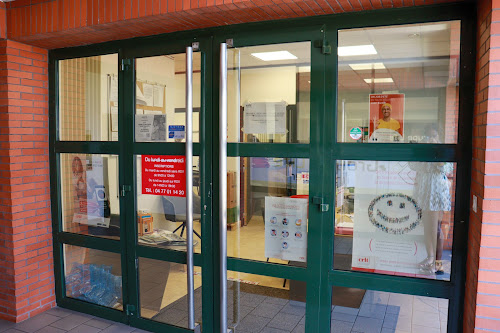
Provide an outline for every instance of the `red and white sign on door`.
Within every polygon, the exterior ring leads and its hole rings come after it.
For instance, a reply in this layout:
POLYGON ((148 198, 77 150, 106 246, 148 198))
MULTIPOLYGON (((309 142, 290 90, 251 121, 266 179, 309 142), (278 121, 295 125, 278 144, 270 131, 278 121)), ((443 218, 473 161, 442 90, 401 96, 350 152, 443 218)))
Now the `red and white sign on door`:
POLYGON ((179 155, 142 155, 142 194, 186 197, 186 183, 185 166, 186 168, 185 156, 179 155))

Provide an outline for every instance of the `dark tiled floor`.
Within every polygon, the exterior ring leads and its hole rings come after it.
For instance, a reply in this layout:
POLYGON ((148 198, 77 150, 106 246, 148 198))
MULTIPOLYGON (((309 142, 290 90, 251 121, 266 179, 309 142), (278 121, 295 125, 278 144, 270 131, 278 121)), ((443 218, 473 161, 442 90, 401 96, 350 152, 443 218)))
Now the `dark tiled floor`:
POLYGON ((0 332, 3 333, 82 333, 145 333, 148 331, 138 329, 119 323, 114 322, 84 314, 56 307, 25 321, 16 324, 11 322, 0 320, 0 332))

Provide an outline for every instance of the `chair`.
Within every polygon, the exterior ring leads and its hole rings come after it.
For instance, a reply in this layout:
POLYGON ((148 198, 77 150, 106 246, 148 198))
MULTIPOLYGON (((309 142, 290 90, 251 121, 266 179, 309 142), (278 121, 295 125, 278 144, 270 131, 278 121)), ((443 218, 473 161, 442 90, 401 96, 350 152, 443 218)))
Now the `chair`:
MULTIPOLYGON (((182 222, 182 224, 173 231, 174 233, 181 228, 181 238, 185 229, 186 219, 186 197, 181 197, 163 196, 162 199, 163 208, 166 219, 173 222, 182 222)), ((193 194, 193 220, 201 220, 201 200, 200 196, 193 194)), ((196 235, 201 241, 201 236, 197 232, 193 230, 196 235)))

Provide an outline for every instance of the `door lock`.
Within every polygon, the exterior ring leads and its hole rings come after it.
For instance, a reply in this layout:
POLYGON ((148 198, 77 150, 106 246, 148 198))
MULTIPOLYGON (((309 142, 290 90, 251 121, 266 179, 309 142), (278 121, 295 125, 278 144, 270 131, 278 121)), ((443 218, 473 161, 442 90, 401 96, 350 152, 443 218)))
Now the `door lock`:
POLYGON ((324 199, 321 197, 313 197, 313 204, 317 204, 319 207, 321 212, 327 212, 329 209, 329 204, 322 203, 324 202, 324 199))

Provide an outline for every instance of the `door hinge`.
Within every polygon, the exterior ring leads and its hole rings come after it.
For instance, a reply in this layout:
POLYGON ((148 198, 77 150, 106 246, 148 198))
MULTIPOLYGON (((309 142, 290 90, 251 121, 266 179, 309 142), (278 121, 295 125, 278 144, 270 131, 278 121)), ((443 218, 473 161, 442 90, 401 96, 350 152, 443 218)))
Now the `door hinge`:
POLYGON ((125 197, 126 193, 131 191, 131 185, 123 185, 121 186, 120 195, 121 197, 125 197))
POLYGON ((314 47, 318 48, 322 48, 321 49, 322 54, 326 55, 330 55, 331 53, 331 46, 327 40, 325 39, 321 40, 318 40, 314 41, 314 47))
POLYGON ((135 315, 135 311, 136 309, 134 305, 128 304, 126 306, 126 315, 129 316, 133 316, 135 315))
POLYGON ((121 70, 123 71, 125 70, 125 66, 130 66, 131 64, 131 59, 122 59, 121 66, 121 70))

